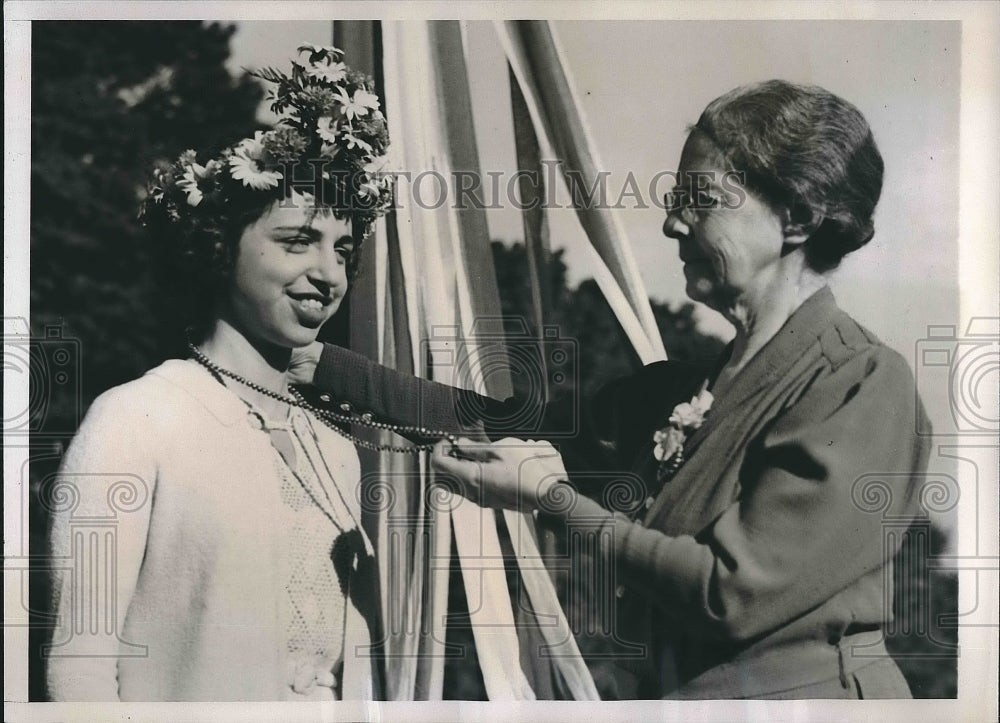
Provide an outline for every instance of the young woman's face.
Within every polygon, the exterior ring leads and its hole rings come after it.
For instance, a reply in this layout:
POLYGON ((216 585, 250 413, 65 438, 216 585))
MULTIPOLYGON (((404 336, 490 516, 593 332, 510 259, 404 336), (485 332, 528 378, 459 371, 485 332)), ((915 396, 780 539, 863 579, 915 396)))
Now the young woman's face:
POLYGON ((289 348, 307 345, 315 340, 320 328, 336 311, 348 288, 346 263, 354 247, 350 221, 337 219, 327 210, 314 211, 309 200, 294 194, 290 199, 294 205, 276 203, 259 219, 245 229, 240 239, 236 261, 228 297, 228 304, 233 323, 250 338, 289 348))

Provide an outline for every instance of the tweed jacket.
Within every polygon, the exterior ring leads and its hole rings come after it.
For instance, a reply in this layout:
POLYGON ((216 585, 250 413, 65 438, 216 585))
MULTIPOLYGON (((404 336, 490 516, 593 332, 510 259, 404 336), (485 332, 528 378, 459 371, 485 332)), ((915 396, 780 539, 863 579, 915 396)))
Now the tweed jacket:
MULTIPOLYGON (((49 655, 47 677, 53 700, 205 701, 283 700, 289 698, 285 629, 279 605, 285 581, 280 564, 283 536, 279 477, 269 436, 239 398, 193 361, 170 360, 135 381, 107 391, 93 403, 65 457, 53 503, 52 551, 55 562, 58 623, 49 655)), ((370 698, 375 695, 375 660, 369 652, 377 601, 366 539, 359 546, 354 572, 348 578, 343 698, 370 698)), ((315 424, 317 453, 324 458, 336 483, 356 505, 359 462, 353 444, 324 426, 315 424)))

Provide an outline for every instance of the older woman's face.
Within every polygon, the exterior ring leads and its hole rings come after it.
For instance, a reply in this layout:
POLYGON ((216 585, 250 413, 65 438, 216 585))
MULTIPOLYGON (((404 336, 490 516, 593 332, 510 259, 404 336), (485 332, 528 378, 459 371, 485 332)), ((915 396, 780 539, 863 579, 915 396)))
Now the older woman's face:
POLYGON ((670 209, 663 230, 665 235, 677 240, 689 297, 720 311, 730 309, 739 299, 752 298, 765 289, 776 273, 784 242, 783 225, 780 217, 769 205, 743 187, 712 142, 696 129, 688 138, 682 152, 678 174, 677 198, 685 199, 680 207, 670 209))
POLYGON ((232 319, 244 334, 280 346, 291 348, 306 345, 315 340, 320 328, 337 310, 348 288, 346 262, 354 246, 350 221, 337 219, 329 212, 312 212, 310 201, 296 194, 291 197, 295 207, 286 207, 276 204, 259 219, 245 229, 241 237, 228 300, 232 319))

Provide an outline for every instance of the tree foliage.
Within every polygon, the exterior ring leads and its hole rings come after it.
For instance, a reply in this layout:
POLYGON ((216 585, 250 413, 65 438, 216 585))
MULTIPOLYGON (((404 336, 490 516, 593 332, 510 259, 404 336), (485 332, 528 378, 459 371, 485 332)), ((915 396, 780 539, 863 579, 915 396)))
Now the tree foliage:
MULTIPOLYGON (((150 250, 135 217, 151 168, 189 148, 217 150, 255 130, 255 113, 263 91, 248 75, 234 79, 225 66, 233 28, 194 22, 45 22, 32 25, 31 316, 33 333, 40 334, 45 326, 62 324, 65 337, 79 340, 84 408, 102 390, 135 377, 162 359, 168 353, 167 311, 157 304, 150 250)), ((80 414, 64 400, 54 399, 50 414, 80 414)))
POLYGON ((958 577, 953 571, 934 570, 931 564, 933 559, 947 554, 947 536, 939 527, 924 519, 912 525, 903 536, 901 550, 895 557, 893 587, 893 620, 887 631, 886 645, 905 677, 915 698, 953 698, 957 695, 958 620, 958 577))

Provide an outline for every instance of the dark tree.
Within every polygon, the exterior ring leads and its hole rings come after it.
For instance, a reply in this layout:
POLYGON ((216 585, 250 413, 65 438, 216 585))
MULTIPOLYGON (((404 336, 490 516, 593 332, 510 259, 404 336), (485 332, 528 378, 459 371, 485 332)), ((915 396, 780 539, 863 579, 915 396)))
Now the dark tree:
MULTIPOLYGON (((173 159, 186 148, 216 150, 252 132, 262 91, 251 77, 232 78, 225 66, 233 28, 194 22, 37 22, 32 25, 31 319, 33 332, 38 335, 46 325, 62 324, 64 336, 80 340, 81 384, 84 408, 101 391, 139 375, 165 356, 164 309, 157 307, 150 252, 136 220, 138 204, 145 192, 146 178, 156 162, 173 159)), ((54 399, 50 414, 79 414, 82 410, 66 409, 54 399)))
POLYGON ((887 630, 886 646, 903 673, 915 698, 955 698, 957 694, 958 624, 958 577, 953 571, 933 569, 931 562, 937 557, 947 554, 947 535, 925 518, 916 521, 903 536, 901 548, 895 559, 893 620, 887 630))

